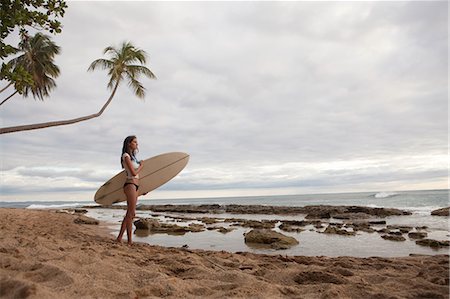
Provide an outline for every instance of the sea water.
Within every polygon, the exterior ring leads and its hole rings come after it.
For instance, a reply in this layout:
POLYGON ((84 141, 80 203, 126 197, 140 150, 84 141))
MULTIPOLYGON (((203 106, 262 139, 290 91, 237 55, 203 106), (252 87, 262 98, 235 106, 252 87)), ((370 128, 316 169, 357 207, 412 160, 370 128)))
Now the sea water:
MULTIPOLYGON (((400 242, 383 240, 378 233, 358 232, 356 236, 344 236, 319 233, 311 227, 306 227, 305 231, 298 233, 290 233, 274 229, 298 240, 300 244, 289 249, 280 251, 263 248, 249 247, 244 241, 243 234, 252 229, 236 227, 232 232, 225 234, 215 231, 207 231, 196 233, 187 233, 183 235, 152 234, 148 235, 136 235, 133 240, 162 246, 179 247, 186 245, 192 249, 224 250, 233 252, 244 251, 269 254, 323 256, 340 256, 344 255, 364 257, 375 256, 406 256, 410 254, 449 254, 448 247, 436 249, 416 245, 414 240, 408 240, 400 242)), ((375 207, 396 208, 411 211, 412 216, 393 216, 385 218, 387 225, 427 226, 428 238, 439 240, 449 240, 449 217, 430 216, 431 211, 436 209, 450 206, 449 197, 449 190, 423 190, 419 191, 379 192, 273 196, 238 197, 216 198, 198 198, 163 200, 140 199, 138 204, 172 204, 176 205, 189 204, 225 204, 281 206, 334 205, 353 205, 375 207)), ((163 222, 185 225, 192 223, 201 223, 197 221, 178 222, 165 216, 209 217, 222 218, 237 218, 261 220, 303 220, 306 215, 292 215, 288 216, 278 215, 196 214, 165 213, 156 218, 151 211, 142 211, 138 210, 135 216, 147 218, 154 217, 163 222)), ((93 201, 68 202, 59 201, 39 202, 0 202, 0 207, 10 207, 35 209, 52 208, 67 208, 96 205, 93 201)), ((113 234, 117 234, 125 211, 113 209, 88 209, 88 215, 108 223, 113 234)), ((225 223, 219 223, 220 226, 229 226, 225 223)))

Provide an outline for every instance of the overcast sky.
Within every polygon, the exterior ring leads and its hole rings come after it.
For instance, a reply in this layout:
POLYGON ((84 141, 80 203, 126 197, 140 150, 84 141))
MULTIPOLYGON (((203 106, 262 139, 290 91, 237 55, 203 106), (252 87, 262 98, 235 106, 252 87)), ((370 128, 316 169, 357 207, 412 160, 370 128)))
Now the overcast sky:
POLYGON ((148 93, 144 102, 134 96, 124 81, 112 102, 101 117, 75 125, 0 135, 2 164, 1 200, 92 200, 95 192, 105 181, 121 170, 119 161, 123 139, 132 133, 138 136, 141 159, 172 151, 181 151, 191 154, 190 162, 183 172, 159 191, 148 194, 145 198, 199 197, 363 191, 382 191, 448 188, 448 2, 397 2, 69 2, 62 34, 53 37, 63 52, 55 59, 61 70, 57 88, 45 102, 17 96, 0 107, 2 127, 84 116, 98 111, 109 96, 107 71, 86 72, 90 63, 101 56, 105 47, 129 41, 149 54, 148 67, 157 75, 157 80, 141 79, 148 93))

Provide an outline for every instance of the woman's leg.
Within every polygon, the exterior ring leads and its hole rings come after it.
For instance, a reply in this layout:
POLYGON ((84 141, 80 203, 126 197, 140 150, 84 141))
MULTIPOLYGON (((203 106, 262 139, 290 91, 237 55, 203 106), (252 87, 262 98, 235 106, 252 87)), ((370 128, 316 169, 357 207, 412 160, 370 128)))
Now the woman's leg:
POLYGON ((127 197, 127 212, 125 217, 127 221, 126 220, 126 225, 128 244, 132 245, 132 230, 133 220, 135 216, 136 205, 137 199, 138 194, 135 185, 127 185, 124 189, 125 193, 127 197))
POLYGON ((121 241, 126 228, 127 230, 128 241, 130 244, 131 238, 131 234, 132 226, 132 222, 134 218, 137 199, 137 194, 136 187, 133 185, 127 185, 124 187, 124 191, 126 195, 127 199, 127 211, 122 222, 120 231, 118 236, 116 240, 121 243, 121 241))

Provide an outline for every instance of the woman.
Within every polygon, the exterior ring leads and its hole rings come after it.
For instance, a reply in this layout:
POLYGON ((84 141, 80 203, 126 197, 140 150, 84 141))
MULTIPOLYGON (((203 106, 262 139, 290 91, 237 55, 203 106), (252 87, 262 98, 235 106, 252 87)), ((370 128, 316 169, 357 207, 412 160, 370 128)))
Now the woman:
POLYGON ((122 223, 120 231, 116 241, 121 242, 126 228, 127 234, 128 244, 132 245, 132 228, 135 212, 138 194, 139 182, 139 173, 143 167, 142 163, 136 159, 136 154, 138 151, 138 144, 136 136, 129 136, 124 139, 122 152, 121 163, 126 172, 126 180, 123 188, 127 198, 127 211, 122 223))

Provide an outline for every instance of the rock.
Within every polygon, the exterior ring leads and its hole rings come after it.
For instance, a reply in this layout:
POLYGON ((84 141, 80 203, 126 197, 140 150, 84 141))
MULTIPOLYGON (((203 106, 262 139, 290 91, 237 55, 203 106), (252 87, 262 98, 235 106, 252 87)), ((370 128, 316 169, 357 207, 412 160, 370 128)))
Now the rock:
POLYGON ((390 229, 395 229, 393 230, 397 229, 404 233, 406 233, 412 230, 414 228, 409 226, 395 225, 387 225, 387 228, 390 229))
MULTIPOLYGON (((187 227, 174 224, 161 223, 157 221, 159 220, 148 218, 142 218, 135 221, 134 224, 137 230, 146 230, 153 233, 165 233, 169 234, 182 235, 188 232, 199 232, 204 231, 205 228, 204 225, 198 224, 191 224, 187 227)), ((144 233, 138 232, 142 235, 144 233)))
POLYGON ((78 216, 74 221, 74 223, 79 224, 97 225, 99 224, 99 221, 95 219, 85 216, 81 215, 83 216, 78 216))
POLYGON ((382 228, 384 229, 377 230, 378 233, 389 234, 390 232, 390 230, 386 228, 382 228))
POLYGON ((335 223, 331 222, 330 221, 329 226, 339 227, 337 228, 341 228, 345 225, 342 223, 335 223))
POLYGON ((447 208, 443 208, 435 210, 431 212, 431 215, 436 216, 449 216, 450 207, 445 207, 447 208))
POLYGON ((270 229, 275 227, 275 225, 276 221, 272 221, 264 220, 260 221, 254 220, 246 220, 240 225, 243 227, 247 227, 259 229, 270 229))
MULTIPOLYGON (((248 214, 273 214, 284 215, 305 214, 316 217, 327 217, 327 213, 333 218, 335 214, 340 215, 349 213, 350 217, 360 217, 364 214, 379 217, 407 215, 411 215, 411 212, 396 209, 386 208, 376 208, 356 206, 332 206, 322 205, 299 207, 275 206, 251 205, 234 205, 202 204, 204 205, 139 205, 136 210, 150 210, 154 212, 198 213, 210 214, 215 213, 248 214)), ((118 208, 113 206, 110 208, 118 208)))
POLYGON ((421 239, 423 240, 418 240, 417 239, 416 244, 423 246, 427 246, 435 248, 444 247, 448 247, 450 242, 448 241, 441 241, 430 239, 421 239))
POLYGON ((356 235, 356 232, 354 231, 348 231, 344 229, 340 229, 334 226, 330 225, 325 229, 326 230, 322 233, 331 234, 345 235, 352 236, 356 235))
POLYGON ((89 210, 78 208, 65 208, 67 209, 63 209, 56 211, 62 213, 66 213, 78 215, 82 215, 87 213, 88 211, 89 210))
POLYGON ((381 217, 394 216, 409 215, 413 214, 411 212, 397 209, 393 208, 375 208, 367 207, 353 206, 349 206, 351 207, 347 207, 347 212, 350 213, 363 213, 374 216, 381 217))
POLYGON ((382 235, 381 237, 386 240, 395 241, 405 241, 406 239, 401 235, 382 235))
POLYGON ((394 236, 401 236, 402 234, 402 232, 398 231, 392 231, 388 232, 389 235, 394 236))
POLYGON ((135 221, 134 220, 134 224, 136 228, 137 229, 151 229, 158 228, 161 226, 158 220, 149 218, 141 218, 135 221))
POLYGON ((220 227, 216 230, 219 232, 225 234, 234 230, 235 229, 230 228, 220 227))
POLYGON ((301 226, 301 227, 309 225, 317 226, 322 224, 323 223, 319 220, 303 220, 299 221, 293 220, 284 220, 280 223, 292 226, 301 226))
POLYGON ((287 232, 296 232, 298 233, 304 231, 304 229, 292 226, 288 224, 284 223, 283 223, 279 226, 279 230, 280 229, 287 232))
POLYGON ((333 214, 333 218, 338 219, 362 219, 369 218, 370 216, 369 214, 363 213, 342 213, 340 214, 333 214))
POLYGON ((386 221, 384 220, 375 220, 373 221, 369 221, 368 223, 372 225, 386 225, 386 221))
POLYGON ((205 230, 205 226, 201 224, 195 224, 191 223, 190 225, 189 223, 189 227, 188 225, 190 231, 193 232, 201 232, 205 230))
POLYGON ((351 223, 346 223, 346 227, 350 227, 353 228, 354 231, 363 231, 368 233, 372 233, 376 231, 372 228, 371 228, 369 223, 367 222, 349 222, 351 223))
POLYGON ((283 234, 276 232, 272 230, 264 229, 255 229, 245 234, 245 243, 250 244, 264 244, 269 246, 274 249, 286 249, 292 246, 299 244, 299 243, 295 238, 283 235, 283 234))
POLYGON ((323 228, 322 222, 321 224, 320 222, 315 224, 314 223, 314 227, 317 229, 319 229, 323 228))
POLYGON ((305 219, 327 219, 331 218, 331 216, 329 212, 323 211, 315 211, 317 212, 313 212, 306 215, 305 219))
POLYGON ((197 219, 205 224, 209 225, 210 224, 214 224, 218 222, 220 222, 215 218, 204 217, 197 219))
POLYGON ((427 230, 428 228, 428 226, 422 226, 418 227, 415 227, 416 230, 427 230))
POLYGON ((408 237, 412 239, 423 239, 427 237, 427 233, 425 232, 410 232, 409 234, 408 232, 408 237))
POLYGON ((270 229, 275 227, 275 224, 279 221, 275 220, 261 220, 263 221, 252 220, 233 218, 228 218, 223 221, 229 223, 232 222, 232 226, 239 226, 252 228, 261 229, 270 229))

